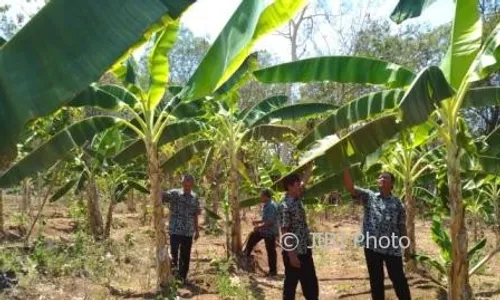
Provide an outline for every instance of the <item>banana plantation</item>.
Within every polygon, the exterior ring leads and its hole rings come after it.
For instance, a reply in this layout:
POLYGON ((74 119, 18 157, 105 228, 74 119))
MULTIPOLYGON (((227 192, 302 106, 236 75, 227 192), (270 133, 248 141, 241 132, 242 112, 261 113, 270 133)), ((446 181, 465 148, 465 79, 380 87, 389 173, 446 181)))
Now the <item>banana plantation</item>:
POLYGON ((0 156, 0 299, 371 299, 411 299, 403 295, 391 259, 397 258, 413 299, 500 299, 500 46, 500 3, 496 1, 460 0, 386 1, 262 0, 96 0, 0 1, 0 38, 0 156), (380 275, 381 294, 378 290, 369 251, 352 243, 354 236, 374 220, 389 220, 390 199, 403 207, 396 224, 409 244, 397 255, 381 254, 380 269, 386 264, 386 278, 380 275), (289 253, 283 236, 301 231, 302 222, 315 239, 307 244, 310 262, 298 247, 289 253), (270 243, 252 244, 257 232, 275 226, 279 231, 270 243), (343 247, 335 247, 316 238, 328 232, 343 237, 343 247), (317 291, 315 296, 305 279, 306 266, 312 266, 317 291), (383 208, 376 212, 362 192, 374 196, 383 208), (390 174, 390 198, 384 197, 384 174, 390 174), (290 281, 303 286, 290 296, 290 281), (276 211, 275 221, 269 221, 269 202, 276 211), (195 27, 211 30, 209 35, 196 34, 195 27), (302 188, 296 193, 293 184, 297 176, 302 188), (446 16, 443 7, 450 20, 424 25, 446 16))

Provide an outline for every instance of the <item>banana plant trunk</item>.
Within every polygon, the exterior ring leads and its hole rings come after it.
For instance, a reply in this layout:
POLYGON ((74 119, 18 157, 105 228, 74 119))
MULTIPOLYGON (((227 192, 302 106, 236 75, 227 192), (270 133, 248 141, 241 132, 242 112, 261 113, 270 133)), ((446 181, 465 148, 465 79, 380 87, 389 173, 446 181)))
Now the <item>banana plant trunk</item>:
POLYGON ((95 240, 101 240, 103 236, 103 222, 100 205, 99 197, 97 187, 94 176, 90 176, 87 186, 88 199, 87 206, 87 212, 89 225, 91 233, 95 240))
POLYGON ((6 231, 4 231, 4 214, 3 203, 4 205, 3 198, 3 191, 4 190, 0 189, 0 235, 4 235, 2 234, 6 231))
POLYGON ((449 278, 448 289, 448 299, 461 300, 472 299, 472 290, 468 280, 469 264, 467 255, 468 249, 468 239, 465 220, 465 208, 462 199, 460 165, 460 149, 457 144, 456 135, 452 133, 453 143, 448 145, 447 158, 448 171, 449 197, 451 212, 451 219, 450 230, 452 242, 452 259, 449 278))
POLYGON ((146 142, 148 165, 148 174, 150 181, 150 192, 151 202, 153 209, 153 222, 155 231, 156 249, 157 277, 157 282, 159 287, 167 288, 168 284, 170 272, 170 264, 167 243, 167 235, 165 227, 163 209, 161 195, 161 177, 157 145, 150 141, 146 142))
POLYGON ((404 185, 404 189, 406 204, 406 212, 407 216, 406 221, 407 236, 408 236, 410 242, 409 246, 405 249, 404 254, 407 259, 407 263, 406 266, 409 271, 413 272, 417 270, 416 262, 414 256, 416 253, 415 223, 416 209, 415 198, 412 193, 413 187, 411 182, 406 179, 404 185))
POLYGON ((112 193, 110 201, 108 208, 107 214, 105 227, 104 234, 104 238, 107 239, 110 237, 111 225, 112 225, 113 211, 116 204, 115 197, 114 193, 112 193))
POLYGON ((136 211, 136 206, 135 201, 134 192, 132 189, 129 194, 130 195, 127 199, 126 205, 129 213, 135 213, 136 211))
POLYGON ((231 149, 230 162, 231 166, 230 169, 230 178, 229 182, 230 188, 230 192, 229 196, 230 200, 232 216, 231 233, 231 252, 234 254, 240 254, 242 246, 241 235, 241 228, 240 207, 238 199, 238 191, 237 182, 238 178, 237 165, 237 158, 233 145, 231 145, 231 149))

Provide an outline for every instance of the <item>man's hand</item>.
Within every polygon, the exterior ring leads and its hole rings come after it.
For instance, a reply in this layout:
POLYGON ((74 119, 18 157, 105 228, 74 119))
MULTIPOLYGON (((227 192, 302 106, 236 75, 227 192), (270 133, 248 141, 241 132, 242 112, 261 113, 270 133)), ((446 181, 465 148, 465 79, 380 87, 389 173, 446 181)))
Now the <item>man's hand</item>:
POLYGON ((195 241, 198 240, 199 236, 199 230, 196 230, 194 235, 194 239, 195 241))
POLYGON ((288 256, 290 260, 290 265, 295 268, 300 268, 301 266, 300 260, 298 258, 295 252, 288 252, 288 256))
POLYGON ((252 224, 253 226, 257 226, 260 222, 261 221, 253 221, 252 224))

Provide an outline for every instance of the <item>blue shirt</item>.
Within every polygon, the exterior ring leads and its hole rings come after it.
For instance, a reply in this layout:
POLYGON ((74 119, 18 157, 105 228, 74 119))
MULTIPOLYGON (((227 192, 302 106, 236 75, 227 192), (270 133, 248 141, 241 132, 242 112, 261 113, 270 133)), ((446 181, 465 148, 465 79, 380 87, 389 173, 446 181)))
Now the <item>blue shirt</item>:
POLYGON ((278 212, 276 204, 272 199, 269 199, 264 205, 262 211, 262 221, 266 223, 268 222, 272 222, 273 224, 271 226, 267 226, 263 228, 259 229, 259 231, 263 234, 267 236, 275 235, 275 237, 278 233, 278 212))

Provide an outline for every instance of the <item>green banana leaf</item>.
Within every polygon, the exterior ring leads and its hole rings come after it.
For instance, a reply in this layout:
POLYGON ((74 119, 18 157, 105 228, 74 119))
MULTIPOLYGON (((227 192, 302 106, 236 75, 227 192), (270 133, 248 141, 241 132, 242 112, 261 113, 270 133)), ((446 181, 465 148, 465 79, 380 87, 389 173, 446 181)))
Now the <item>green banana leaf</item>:
POLYGON ((208 209, 210 208, 204 207, 205 212, 208 217, 212 219, 217 220, 217 221, 222 219, 221 217, 212 210, 208 209))
POLYGON ((256 104, 251 108, 243 115, 242 119, 245 123, 249 127, 261 118, 272 111, 281 107, 288 101, 288 97, 283 95, 278 96, 273 96, 265 99, 261 101, 256 104))
POLYGON ((451 34, 451 40, 449 48, 441 64, 441 68, 451 86, 456 90, 458 90, 472 63, 481 47, 482 41, 482 23, 477 0, 461 0, 456 2, 455 14, 451 34))
POLYGON ((294 135, 297 133, 296 130, 288 126, 276 125, 258 125, 246 131, 242 139, 243 142, 251 140, 258 140, 262 139, 268 141, 278 140, 283 139, 284 136, 289 135, 294 135))
MULTIPOLYGON (((203 128, 203 124, 197 121, 180 121, 173 123, 166 126, 158 143, 158 146, 161 146, 179 139, 191 134, 199 131, 203 128)), ((140 155, 144 155, 146 152, 146 148, 142 140, 136 140, 120 152, 114 157, 114 161, 118 163, 125 163, 130 161, 140 155)))
MULTIPOLYGON (((304 198, 308 198, 309 199, 314 198, 321 197, 333 191, 343 189, 343 174, 342 169, 339 169, 340 173, 336 173, 321 180, 317 182, 310 186, 306 187, 306 190, 304 194, 304 198)), ((350 172, 353 179, 359 179, 363 178, 363 174, 359 164, 355 164, 350 168, 350 172)))
POLYGON ((37 172, 41 172, 52 166, 58 161, 65 158, 75 147, 80 146, 86 141, 92 139, 94 135, 118 123, 117 119, 110 117, 106 117, 100 116, 87 119, 74 124, 61 131, 52 137, 38 148, 23 158, 4 173, 0 178, 0 187, 5 188, 16 184, 27 177, 34 176, 37 172))
POLYGON ((88 88, 66 104, 66 106, 73 107, 93 106, 108 110, 118 110, 124 105, 128 105, 133 108, 138 102, 134 95, 122 87, 117 85, 103 85, 91 84, 88 88))
POLYGON ((487 242, 487 238, 483 238, 478 242, 470 249, 469 250, 467 256, 469 260, 473 258, 473 257, 477 252, 481 250, 485 247, 487 242))
POLYGON ((269 123, 273 120, 280 120, 278 121, 286 120, 297 119, 323 113, 334 110, 337 107, 331 104, 321 103, 302 103, 298 104, 290 105, 276 109, 270 112, 253 122, 250 126, 256 126, 269 123))
POLYGON ((49 198, 49 202, 51 203, 56 201, 63 197, 65 195, 74 187, 77 182, 77 180, 70 180, 60 188, 49 198))
POLYGON ((78 180, 76 184, 76 189, 75 187, 74 193, 75 195, 79 195, 82 190, 83 192, 83 190, 85 186, 86 181, 88 180, 88 176, 87 172, 83 171, 78 178, 78 180))
POLYGON ((480 88, 474 88, 467 90, 465 98, 462 107, 466 108, 469 107, 481 108, 482 107, 500 105, 500 87, 482 87, 480 88))
POLYGON ((259 204, 260 202, 260 197, 253 197, 251 198, 250 198, 243 200, 239 202, 240 206, 240 208, 246 208, 254 206, 259 204))
POLYGON ((409 70, 396 64, 366 57, 342 56, 325 57, 311 58, 283 64, 255 71, 254 74, 257 79, 264 83, 291 83, 300 82, 304 83, 324 81, 329 81, 341 83, 354 83, 378 85, 383 85, 393 88, 409 86, 416 75, 409 70))
POLYGON ((160 32, 157 40, 154 45, 149 58, 149 68, 151 76, 150 81, 150 86, 147 105, 150 110, 154 109, 162 99, 165 93, 169 78, 169 65, 168 54, 173 47, 177 39, 179 28, 179 21, 171 21, 162 32, 160 32))
POLYGON ((136 181, 131 180, 127 180, 127 184, 132 188, 144 194, 149 194, 150 192, 147 188, 140 184, 136 181))
POLYGON ((213 94, 218 96, 227 94, 238 89, 251 79, 251 75, 253 71, 257 68, 258 64, 258 53, 254 53, 249 55, 246 59, 241 65, 227 81, 216 90, 213 94))
POLYGON ((480 51, 477 55, 472 63, 470 71, 467 78, 468 82, 474 82, 479 81, 485 78, 495 71, 499 69, 500 47, 500 23, 495 28, 485 41, 480 51))
POLYGON ((194 1, 169 1, 165 0, 147 1, 126 1, 118 0, 100 1, 96 0, 82 1, 71 1, 55 0, 50 2, 0 50, 0 126, 3 130, 3 142, 0 147, 0 160, 2 169, 8 161, 15 158, 17 142, 26 122, 47 115, 55 111, 94 82, 123 54, 155 23, 168 13, 174 20, 194 1), (23 59, 18 59, 21 52, 23 59))
POLYGON ((220 79, 217 86, 221 85, 228 80, 228 79, 243 62, 260 39, 276 30, 294 17, 298 11, 306 5, 308 1, 304 0, 274 0, 271 4, 266 7, 259 18, 253 35, 250 41, 246 44, 232 61, 222 77, 220 79))
POLYGON ((317 139, 321 139, 329 135, 333 134, 342 129, 348 128, 349 126, 382 113, 396 108, 399 104, 404 94, 403 90, 396 89, 392 90, 389 90, 367 94, 360 97, 348 103, 341 107, 319 124, 298 143, 297 148, 303 150, 317 139))
POLYGON ((446 266, 445 266, 440 262, 426 255, 422 255, 418 254, 419 255, 414 255, 414 259, 421 263, 428 263, 438 271, 441 275, 445 275, 448 274, 446 266))
POLYGON ((431 66, 420 72, 412 84, 406 92, 399 106, 403 114, 403 122, 406 127, 417 125, 423 123, 428 120, 429 115, 435 110, 435 104, 452 96, 453 92, 440 69, 434 66, 431 66))
POLYGON ((179 168, 186 164, 190 160, 197 154, 204 151, 213 145, 210 140, 199 140, 192 143, 180 149, 171 157, 161 164, 161 167, 164 172, 172 174, 179 168))
POLYGON ((390 16, 391 20, 398 24, 400 24, 404 21, 408 19, 413 18, 420 16, 423 11, 431 4, 435 2, 435 0, 400 0, 390 16))
MULTIPOLYGON (((220 79, 224 76, 230 77, 232 73, 226 73, 231 63, 252 39, 260 16, 264 8, 265 0, 243 0, 225 26, 186 85, 181 93, 181 98, 188 101, 201 98, 211 94, 218 87, 220 79)), ((233 72, 238 68, 234 68, 233 72)))

